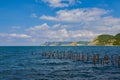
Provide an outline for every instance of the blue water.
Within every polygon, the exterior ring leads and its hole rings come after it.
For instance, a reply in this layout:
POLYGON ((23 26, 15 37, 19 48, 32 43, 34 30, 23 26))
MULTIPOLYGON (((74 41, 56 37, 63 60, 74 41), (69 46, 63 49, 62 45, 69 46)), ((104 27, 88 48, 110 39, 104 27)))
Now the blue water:
POLYGON ((113 65, 112 66, 110 62, 108 65, 104 64, 105 65, 98 64, 94 65, 92 62, 92 58, 90 57, 91 60, 88 62, 78 61, 66 59, 62 59, 54 58, 56 59, 44 57, 41 56, 42 52, 44 52, 55 51, 57 55, 60 52, 66 52, 66 53, 71 50, 72 54, 80 53, 84 53, 85 55, 88 53, 90 53, 91 57, 94 54, 99 53, 101 56, 102 57, 107 53, 109 56, 114 55, 120 55, 120 47, 111 47, 113 46, 108 47, 98 46, 82 46, 80 47, 0 47, 0 80, 120 80, 120 68, 116 65, 118 64, 113 65))

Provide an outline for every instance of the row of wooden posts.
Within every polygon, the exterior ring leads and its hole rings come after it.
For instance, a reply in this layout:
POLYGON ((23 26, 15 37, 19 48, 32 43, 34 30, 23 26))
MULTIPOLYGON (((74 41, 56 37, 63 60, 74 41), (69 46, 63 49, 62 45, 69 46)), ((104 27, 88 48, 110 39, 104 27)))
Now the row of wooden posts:
POLYGON ((106 64, 110 64, 111 62, 112 65, 116 65, 117 64, 120 68, 120 55, 113 55, 109 56, 107 53, 103 56, 102 57, 99 53, 97 54, 93 54, 91 55, 90 53, 86 53, 86 56, 83 52, 81 53, 77 53, 67 52, 69 53, 61 52, 53 52, 49 51, 51 52, 42 52, 41 56, 43 57, 41 58, 55 59, 66 59, 78 61, 89 62, 92 60, 92 62, 94 65, 98 64, 102 64, 102 65, 106 64))

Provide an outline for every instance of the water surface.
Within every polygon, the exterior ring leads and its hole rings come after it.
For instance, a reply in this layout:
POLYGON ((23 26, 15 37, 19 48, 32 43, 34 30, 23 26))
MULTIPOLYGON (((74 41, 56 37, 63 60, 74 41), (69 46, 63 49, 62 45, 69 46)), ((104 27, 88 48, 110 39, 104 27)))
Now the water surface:
POLYGON ((120 54, 120 47, 116 47, 112 46, 108 47, 102 46, 90 46, 72 47, 49 47, 45 46, 37 47, 38 46, 30 47, 20 46, 22 47, 0 47, 0 80, 120 80, 120 69, 118 66, 114 65, 114 66, 110 64, 106 65, 102 65, 98 64, 96 66, 91 62, 85 62, 72 60, 66 59, 61 59, 63 60, 56 58, 57 59, 50 58, 52 59, 44 58, 41 55, 42 52, 56 51, 72 51, 73 54, 80 53, 84 52, 82 53, 87 54, 89 51, 90 55, 92 55, 98 53, 100 53, 101 56, 104 56, 106 53, 110 55, 109 56, 118 54, 119 56, 120 54))

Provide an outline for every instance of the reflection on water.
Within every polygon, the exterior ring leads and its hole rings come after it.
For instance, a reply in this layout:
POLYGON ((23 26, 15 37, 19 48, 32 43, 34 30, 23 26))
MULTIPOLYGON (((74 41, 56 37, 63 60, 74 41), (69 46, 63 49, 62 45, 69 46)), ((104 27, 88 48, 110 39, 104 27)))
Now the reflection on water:
POLYGON ((119 69, 117 62, 116 64, 117 58, 116 60, 116 55, 119 56, 120 54, 120 47, 99 47, 93 46, 86 47, 88 46, 84 46, 80 47, 0 47, 0 80, 120 80, 120 67, 119 69), (98 62, 96 60, 96 64, 94 66, 93 60, 93 56, 95 53, 97 57, 98 52, 100 54, 100 60, 101 60, 102 57, 103 59, 106 53, 107 53, 109 57, 109 62, 110 63, 106 64, 105 63, 101 65, 100 61, 98 62), (50 54, 50 58, 48 52, 54 53, 55 51, 55 55, 50 54), (84 53, 84 62, 82 58, 82 57, 82 53, 84 53), (87 59, 87 58, 88 52, 90 56, 88 60, 87 59), (113 60, 114 58, 114 66, 111 61, 112 60, 113 60), (46 56, 42 54, 44 53, 42 52, 46 53, 46 56), (70 52, 71 52, 71 54, 67 53, 70 52), (113 56, 113 59, 110 57, 113 56), (72 57, 69 56, 71 55, 72 57), (80 56, 80 61, 79 59, 80 56))

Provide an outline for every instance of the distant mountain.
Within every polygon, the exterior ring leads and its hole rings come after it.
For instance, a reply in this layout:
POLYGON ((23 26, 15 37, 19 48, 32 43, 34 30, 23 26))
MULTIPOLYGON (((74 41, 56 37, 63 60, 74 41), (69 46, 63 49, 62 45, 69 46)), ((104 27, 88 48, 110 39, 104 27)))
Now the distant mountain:
POLYGON ((89 42, 85 41, 81 41, 77 42, 46 42, 40 46, 79 46, 88 45, 89 42))
POLYGON ((120 33, 116 35, 115 36, 107 34, 100 35, 96 37, 93 41, 88 44, 91 45, 120 45, 120 33))

